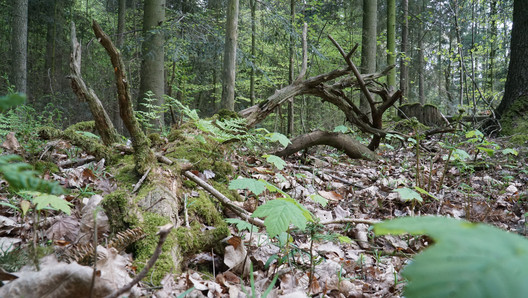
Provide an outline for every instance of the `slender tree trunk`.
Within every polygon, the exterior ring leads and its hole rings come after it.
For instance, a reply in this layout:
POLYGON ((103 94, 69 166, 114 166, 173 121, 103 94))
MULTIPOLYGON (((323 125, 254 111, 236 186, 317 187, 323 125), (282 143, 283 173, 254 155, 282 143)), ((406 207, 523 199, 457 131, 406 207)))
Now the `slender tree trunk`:
MULTIPOLYGON (((159 106, 163 105, 164 84, 165 86, 164 75, 164 36, 159 27, 164 22, 165 16, 165 0, 145 0, 144 7, 143 29, 144 39, 142 46, 142 57, 138 106, 140 110, 147 110, 141 103, 147 103, 146 99, 149 91, 153 93, 155 100, 152 104, 159 106)), ((152 123, 155 127, 161 127, 163 123, 163 115, 161 115, 158 123, 152 123)))
POLYGON ((13 2, 12 36, 13 62, 12 68, 13 74, 13 83, 15 86, 17 92, 27 93, 27 51, 28 29, 28 0, 18 0, 13 2))
POLYGON ((239 0, 228 0, 226 30, 224 54, 223 72, 222 81, 222 93, 221 108, 234 111, 235 97, 235 87, 236 65, 236 54, 238 31, 237 33, 238 22, 239 0))
MULTIPOLYGON (((396 62, 395 33, 396 28, 395 24, 396 24, 396 0, 387 0, 387 52, 388 50, 387 57, 387 65, 394 65, 396 62)), ((387 79, 387 83, 390 89, 394 88, 396 84, 396 70, 394 67, 389 73, 387 79)))
POLYGON ((422 0, 420 8, 420 19, 418 39, 418 75, 419 91, 418 95, 419 101, 422 106, 426 104, 425 95, 425 65, 424 48, 423 40, 425 37, 425 32, 424 19, 425 15, 424 4, 424 0, 422 0))
MULTIPOLYGON (((294 33, 295 27, 294 29, 295 23, 295 0, 290 0, 290 27, 291 27, 289 51, 289 84, 292 84, 294 80, 294 64, 295 44, 294 33)), ((292 97, 288 103, 288 119, 287 136, 292 138, 294 130, 294 101, 295 97, 292 97)))
MULTIPOLYGON (((376 56, 377 34, 377 0, 363 0, 363 14, 362 37, 361 65, 360 70, 362 74, 373 73, 376 71, 376 56)), ((360 110, 371 118, 370 106, 369 106, 368 102, 364 96, 360 96, 360 110)))
POLYGON ((400 70, 400 89, 402 92, 402 96, 400 100, 400 106, 402 103, 402 99, 407 98, 408 94, 408 83, 409 79, 408 62, 408 47, 409 43, 408 39, 409 31, 409 25, 408 20, 409 16, 408 13, 409 9, 409 5, 408 0, 402 0, 403 18, 401 40, 401 47, 400 70))
POLYGON ((118 7, 118 21, 117 32, 116 47, 121 50, 124 42, 125 19, 126 13, 126 0, 119 0, 118 7))
POLYGON ((496 45, 498 32, 497 25, 497 0, 491 0, 490 3, 490 12, 489 19, 491 20, 490 27, 489 61, 488 62, 487 85, 487 89, 491 97, 494 91, 494 83, 495 85, 494 79, 495 73, 494 75, 495 60, 497 48, 496 45))
POLYGON ((457 42, 457 46, 459 65, 459 76, 460 80, 459 97, 459 106, 463 106, 464 102, 463 101, 464 77, 464 73, 463 64, 464 63, 463 58, 462 46, 460 33, 459 20, 459 7, 458 0, 455 0, 454 7, 454 15, 455 29, 457 42))
POLYGON ((251 58, 253 64, 251 68, 250 79, 250 98, 251 106, 255 105, 255 66, 256 58, 255 60, 256 52, 256 0, 250 0, 251 20, 251 58))

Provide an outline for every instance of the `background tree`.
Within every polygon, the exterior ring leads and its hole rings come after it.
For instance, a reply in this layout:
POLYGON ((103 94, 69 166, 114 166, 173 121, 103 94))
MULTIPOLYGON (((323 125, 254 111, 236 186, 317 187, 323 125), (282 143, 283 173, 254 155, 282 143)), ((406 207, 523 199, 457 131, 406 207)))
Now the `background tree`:
MULTIPOLYGON (((164 87, 165 83, 164 78, 164 35, 160 27, 163 23, 165 19, 165 0, 146 0, 144 4, 143 32, 144 38, 142 45, 141 79, 140 84, 138 102, 138 108, 145 111, 149 111, 145 104, 147 104, 148 92, 152 92, 154 101, 149 103, 160 107, 163 103, 164 87)), ((151 123, 155 126, 161 127, 162 123, 151 123)), ((160 119, 163 120, 163 115, 160 119)))
POLYGON ((12 37, 13 57, 13 63, 12 67, 13 75, 13 85, 14 83, 17 92, 27 93, 27 55, 28 23, 28 0, 13 1, 12 37))
MULTIPOLYGON (((396 31, 396 0, 387 0, 387 64, 391 65, 395 64, 396 60, 396 47, 395 43, 396 31)), ((394 88, 396 84, 396 69, 392 69, 387 78, 387 84, 392 88, 394 88)))
POLYGON ((238 20, 239 0, 228 0, 226 26, 223 71, 222 82, 222 96, 221 107, 233 111, 235 102, 235 87, 236 65, 237 41, 238 31, 237 33, 238 20))
MULTIPOLYGON (((363 0, 363 16, 362 39, 361 62, 360 70, 363 74, 376 72, 376 61, 377 29, 377 0, 363 0)), ((368 102, 364 96, 361 96, 360 103, 360 110, 366 114, 370 114, 370 108, 368 102)))

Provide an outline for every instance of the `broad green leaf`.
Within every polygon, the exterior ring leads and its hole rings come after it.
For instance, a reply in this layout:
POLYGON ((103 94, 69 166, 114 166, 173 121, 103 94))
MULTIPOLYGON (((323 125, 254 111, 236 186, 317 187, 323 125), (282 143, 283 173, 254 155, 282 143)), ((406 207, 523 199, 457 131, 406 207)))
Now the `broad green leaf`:
POLYGON ((70 206, 71 204, 65 200, 61 198, 54 195, 44 194, 41 195, 34 198, 33 199, 33 203, 36 205, 35 209, 37 210, 41 210, 47 207, 51 207, 51 208, 59 210, 69 215, 70 215, 71 211, 70 206))
POLYGON ((247 189, 251 191, 256 195, 258 196, 259 195, 266 190, 266 184, 262 181, 250 178, 239 178, 231 181, 229 185, 229 189, 233 190, 234 189, 247 189))
POLYGON ((347 133, 349 130, 349 128, 343 125, 339 125, 341 126, 336 126, 333 131, 334 132, 347 133))
POLYGON ((0 99, 0 111, 4 111, 12 107, 14 107, 24 103, 26 99, 25 95, 20 93, 16 93, 14 94, 10 94, 6 96, 1 96, 0 99))
POLYGON ((483 297, 525 297, 528 292, 528 284, 525 279, 528 274, 528 240, 516 234, 507 232, 485 224, 478 224, 441 217, 407 217, 380 223, 374 226, 374 231, 377 235, 409 233, 413 235, 427 234, 436 242, 424 251, 416 256, 413 261, 402 271, 402 275, 410 281, 404 290, 405 297, 470 297, 474 298, 483 297))
POLYGON ((267 134, 266 137, 272 142, 276 142, 278 141, 281 145, 285 147, 292 142, 284 135, 280 133, 275 132, 273 133, 267 134))
POLYGON ((262 157, 265 157, 267 161, 268 162, 272 164, 279 170, 283 170, 286 163, 283 159, 277 156, 273 155, 265 155, 262 157))
POLYGON ((12 204, 5 202, 0 202, 0 206, 5 206, 11 208, 15 210, 20 211, 20 209, 16 206, 12 204))
POLYGON ((344 243, 351 243, 353 242, 351 238, 347 237, 348 236, 339 235, 338 238, 339 242, 344 243))
POLYGON ((487 153, 488 156, 493 157, 493 156, 495 152, 495 150, 494 149, 480 146, 477 146, 477 150, 478 149, 486 153, 487 153))
POLYGON ((313 201, 320 204, 322 207, 326 207, 328 200, 321 196, 317 194, 314 194, 307 196, 313 201))
POLYGON ((414 186, 414 189, 420 193, 428 196, 438 201, 438 198, 437 198, 429 192, 417 186, 414 186))
POLYGON ((403 201, 410 201, 415 200, 419 202, 423 202, 423 200, 419 193, 411 189, 407 188, 399 188, 393 190, 398 193, 403 201))
POLYGON ((0 157, 0 173, 9 184, 11 188, 16 191, 21 190, 37 190, 41 192, 56 194, 60 194, 64 193, 64 189, 56 182, 49 181, 36 177, 39 173, 33 170, 32 166, 23 162, 19 162, 22 158, 16 155, 6 155, 0 157))
POLYGON ((467 137, 465 138, 482 138, 484 136, 483 133, 478 130, 473 130, 468 132, 467 132, 465 136, 467 137))
POLYGON ((454 149, 451 158, 453 159, 451 160, 456 160, 465 161, 471 158, 471 157, 465 150, 459 149, 454 149))
POLYGON ((258 207, 254 212, 252 216, 255 217, 265 217, 264 224, 266 226, 266 230, 270 237, 274 237, 279 234, 288 230, 290 223, 302 230, 304 230, 306 226, 307 220, 302 211, 293 203, 289 201, 281 199, 274 199, 258 207))
POLYGON ((225 220, 226 222, 231 224, 235 224, 238 230, 241 231, 245 229, 249 231, 258 231, 258 227, 240 219, 232 218, 226 218, 225 220))
POLYGON ((518 154, 518 151, 514 149, 508 148, 506 148, 501 151, 503 155, 511 154, 515 156, 519 155, 518 154))

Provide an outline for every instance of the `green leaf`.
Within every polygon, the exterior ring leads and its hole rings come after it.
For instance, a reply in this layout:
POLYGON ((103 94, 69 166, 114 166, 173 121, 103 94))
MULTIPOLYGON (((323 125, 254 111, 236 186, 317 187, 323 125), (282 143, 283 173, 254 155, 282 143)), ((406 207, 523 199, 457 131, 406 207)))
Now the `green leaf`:
POLYGON ((292 142, 284 135, 280 133, 275 132, 273 133, 267 134, 266 137, 272 142, 276 142, 278 141, 281 145, 285 147, 292 142))
POLYGON ((347 237, 348 236, 339 235, 338 238, 339 242, 344 243, 351 243, 353 242, 351 238, 347 237))
POLYGON ((251 178, 239 178, 231 181, 229 185, 229 189, 233 190, 236 189, 247 189, 254 193, 254 194, 258 196, 259 195, 266 190, 266 184, 262 181, 251 178))
POLYGON ((465 161, 471 158, 471 157, 465 150, 459 149, 454 149, 451 158, 453 159, 451 160, 456 160, 465 161))
POLYGON ((415 200, 419 202, 423 202, 423 200, 419 193, 411 189, 407 188, 399 188, 393 190, 398 193, 403 201, 410 201, 415 200))
POLYGON ((438 198, 437 198, 429 192, 417 186, 414 186, 414 189, 420 193, 428 196, 438 201, 438 198))
POLYGON ((279 170, 283 170, 286 164, 286 162, 281 158, 277 156, 273 155, 265 155, 262 157, 266 158, 267 162, 271 163, 272 164, 279 170))
POLYGON ((51 182, 37 177, 38 173, 27 163, 19 162, 22 158, 16 155, 6 155, 0 157, 0 174, 2 174, 4 178, 15 191, 22 190, 36 190, 45 193, 60 194, 64 193, 63 188, 56 182, 51 182))
POLYGON ((525 297, 528 292, 528 284, 525 279, 528 274, 528 240, 516 234, 503 231, 497 228, 483 224, 478 224, 441 217, 407 217, 381 223, 374 225, 374 231, 377 235, 409 233, 413 235, 427 234, 436 241, 433 245, 415 257, 412 263, 403 270, 402 275, 410 281, 404 291, 405 297, 525 297))
POLYGON ((482 138, 484 136, 483 133, 478 130, 473 130, 468 132, 467 132, 465 136, 467 137, 465 138, 482 138))
POLYGON ((59 210, 69 215, 70 215, 71 212, 70 203, 63 199, 57 196, 53 195, 46 194, 42 194, 33 198, 33 202, 36 206, 35 209, 37 210, 41 210, 47 207, 51 207, 51 208, 59 210))
POLYGON ((328 200, 321 196, 317 194, 314 194, 307 196, 313 201, 320 204, 322 207, 326 207, 327 203, 328 205, 328 200))
POLYGON ((515 156, 519 155, 518 154, 518 151, 514 149, 508 148, 506 148, 501 151, 503 155, 511 154, 515 156))
POLYGON ((24 217, 30 208, 31 206, 31 203, 30 202, 26 200, 22 200, 20 203, 22 214, 24 217))
POLYGON ((254 212, 252 216, 255 217, 265 217, 264 223, 266 227, 266 230, 270 237, 274 237, 279 234, 288 230, 290 223, 302 230, 304 230, 306 226, 307 220, 302 211, 298 206, 290 201, 282 199, 274 199, 258 207, 254 212))
POLYGON ((90 132, 84 131, 76 131, 77 134, 87 137, 98 139, 100 139, 100 137, 90 132))
POLYGON ((341 125, 340 126, 336 126, 333 131, 334 132, 346 133, 350 130, 349 129, 347 126, 341 125))
POLYGON ((16 206, 12 204, 5 202, 0 202, 0 206, 5 206, 11 208, 15 210, 20 211, 20 209, 16 206))
POLYGON ((493 156, 495 152, 495 150, 494 149, 480 146, 477 146, 477 150, 478 149, 486 153, 487 153, 488 156, 493 157, 493 156))
POLYGON ((225 220, 226 222, 231 224, 235 224, 237 229, 240 231, 244 230, 253 231, 258 231, 258 227, 240 219, 232 218, 226 218, 225 220))
POLYGON ((26 99, 25 95, 20 93, 16 93, 14 94, 10 94, 6 96, 1 96, 0 99, 0 111, 4 111, 10 108, 20 105, 24 103, 26 99))

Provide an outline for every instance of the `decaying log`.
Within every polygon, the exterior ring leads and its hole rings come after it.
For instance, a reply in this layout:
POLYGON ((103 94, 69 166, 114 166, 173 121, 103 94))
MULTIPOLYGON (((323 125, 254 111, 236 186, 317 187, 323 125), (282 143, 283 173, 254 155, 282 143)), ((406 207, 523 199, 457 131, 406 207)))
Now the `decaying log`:
POLYGON ((76 37, 76 32, 75 25, 72 21, 71 26, 71 30, 72 50, 70 62, 71 73, 69 77, 71 81, 71 85, 74 92, 81 101, 86 101, 88 104, 92 115, 96 124, 96 128, 103 142, 107 146, 117 142, 119 140, 117 132, 113 125, 100 100, 92 88, 87 87, 81 75, 81 46, 76 37))
POLYGON ((328 145, 345 152, 350 158, 359 159, 359 158, 369 160, 378 160, 378 156, 366 147, 343 133, 322 131, 318 130, 298 137, 292 140, 292 143, 282 150, 275 153, 275 155, 283 157, 287 156, 306 148, 317 145, 328 145))
POLYGON ((401 105, 398 109, 398 116, 401 118, 409 118, 416 117, 419 122, 425 125, 430 126, 446 126, 450 124, 446 118, 439 110, 436 106, 428 104, 422 106, 420 103, 413 103, 411 104, 407 104, 401 105))
POLYGON ((105 49, 111 60, 114 71, 117 90, 120 116, 125 126, 130 133, 134 150, 134 155, 136 166, 136 171, 140 174, 144 174, 155 163, 156 158, 149 146, 149 140, 143 132, 134 114, 129 88, 128 81, 125 70, 125 66, 120 53, 110 39, 94 19, 92 27, 96 36, 101 44, 105 49))

